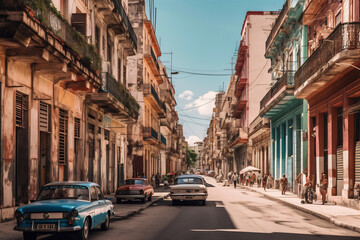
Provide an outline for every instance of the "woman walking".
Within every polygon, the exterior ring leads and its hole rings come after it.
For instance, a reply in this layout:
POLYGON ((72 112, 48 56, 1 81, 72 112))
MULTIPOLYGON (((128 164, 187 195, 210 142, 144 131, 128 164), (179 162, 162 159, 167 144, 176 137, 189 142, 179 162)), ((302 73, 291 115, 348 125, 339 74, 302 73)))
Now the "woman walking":
POLYGON ((238 176, 236 172, 234 172, 232 178, 232 179, 234 183, 234 187, 236 190, 236 185, 238 178, 238 176))

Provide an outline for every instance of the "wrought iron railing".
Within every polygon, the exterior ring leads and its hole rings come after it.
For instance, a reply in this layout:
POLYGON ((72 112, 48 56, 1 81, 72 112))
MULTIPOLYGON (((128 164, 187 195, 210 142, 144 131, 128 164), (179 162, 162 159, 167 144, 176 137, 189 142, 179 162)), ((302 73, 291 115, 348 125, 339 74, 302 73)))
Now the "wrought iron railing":
POLYGON ((298 70, 295 75, 295 89, 299 88, 300 86, 314 74, 323 66, 329 62, 329 60, 337 54, 345 50, 360 49, 360 22, 353 22, 351 23, 344 23, 337 26, 333 32, 329 35, 309 58, 305 62, 298 70))
POLYGON ((125 88, 121 82, 117 82, 114 77, 110 74, 106 72, 104 72, 103 74, 102 72, 103 86, 103 91, 106 92, 110 93, 112 95, 126 107, 129 115, 135 118, 137 118, 139 114, 140 107, 136 100, 133 98, 129 91, 125 88))
POLYGON ((144 138, 152 138, 157 141, 159 141, 159 135, 157 131, 151 127, 144 127, 143 130, 144 138))
POLYGON ((273 39, 277 33, 280 28, 283 21, 283 19, 285 19, 287 13, 290 7, 291 1, 292 0, 287 0, 284 4, 282 9, 278 17, 275 22, 269 35, 266 42, 266 50, 267 50, 273 39))
POLYGON ((153 50, 152 46, 150 46, 150 50, 151 56, 154 62, 159 73, 160 73, 160 69, 157 58, 153 50))
POLYGON ((124 24, 125 25, 127 30, 129 33, 130 38, 133 43, 135 47, 136 50, 137 48, 137 37, 134 30, 122 5, 120 0, 112 0, 112 1, 114 4, 115 8, 120 15, 124 24))
POLYGON ((161 133, 161 143, 163 143, 166 147, 166 139, 161 133))
POLYGON ((283 86, 293 86, 294 84, 294 71, 286 71, 282 77, 275 83, 263 98, 260 102, 260 109, 264 108, 265 106, 272 97, 276 95, 283 86))
POLYGON ((13 5, 10 5, 6 0, 3 4, 0 0, 0 9, 21 10, 27 9, 27 11, 30 16, 34 15, 35 18, 40 21, 41 24, 56 37, 61 39, 64 43, 74 55, 78 55, 78 57, 84 65, 90 68, 95 71, 101 72, 101 59, 94 46, 87 43, 83 35, 74 29, 62 15, 57 10, 54 6, 51 1, 47 0, 43 1, 37 0, 14 0, 13 5), (6 6, 1 6, 4 4, 6 6), (29 8, 25 7, 28 6, 29 8))

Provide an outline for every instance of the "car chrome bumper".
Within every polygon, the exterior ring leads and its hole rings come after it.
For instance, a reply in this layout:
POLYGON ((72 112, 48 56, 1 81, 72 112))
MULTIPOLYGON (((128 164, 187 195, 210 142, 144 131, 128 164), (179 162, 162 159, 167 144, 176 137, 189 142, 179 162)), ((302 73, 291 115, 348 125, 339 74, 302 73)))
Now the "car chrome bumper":
POLYGON ((193 200, 206 200, 208 195, 209 194, 202 193, 204 194, 193 194, 187 193, 189 194, 184 193, 178 194, 170 194, 171 199, 174 200, 192 201, 193 200))
POLYGON ((23 227, 15 226, 13 229, 17 231, 37 232, 47 233, 64 232, 78 231, 82 229, 81 228, 80 226, 64 227, 61 227, 61 224, 59 220, 56 228, 52 229, 37 229, 36 230, 34 221, 32 221, 31 227, 23 227))
POLYGON ((143 195, 137 194, 139 195, 115 195, 116 198, 119 199, 131 200, 132 199, 142 199, 146 197, 147 196, 143 195))

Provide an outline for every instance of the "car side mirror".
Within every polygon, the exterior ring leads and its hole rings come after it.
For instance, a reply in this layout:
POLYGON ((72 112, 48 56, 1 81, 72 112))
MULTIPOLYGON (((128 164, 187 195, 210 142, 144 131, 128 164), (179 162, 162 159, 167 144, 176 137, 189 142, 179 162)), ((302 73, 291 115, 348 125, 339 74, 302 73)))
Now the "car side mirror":
POLYGON ((36 200, 30 200, 30 203, 32 203, 36 202, 36 200))

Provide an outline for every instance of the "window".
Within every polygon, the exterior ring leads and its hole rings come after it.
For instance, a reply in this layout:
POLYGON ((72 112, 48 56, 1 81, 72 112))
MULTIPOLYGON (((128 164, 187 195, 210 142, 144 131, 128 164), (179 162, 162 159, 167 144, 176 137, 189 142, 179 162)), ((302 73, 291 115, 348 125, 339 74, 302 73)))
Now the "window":
POLYGON ((87 14, 85 13, 73 13, 71 19, 71 24, 73 28, 85 36, 86 36, 86 32, 87 18, 87 14))
POLYGON ((95 187, 93 185, 90 189, 91 201, 97 201, 98 200, 97 197, 98 197, 96 191, 95 187))
POLYGON ((100 53, 100 28, 97 26, 95 26, 95 45, 97 49, 98 53, 100 53))
POLYGON ((19 92, 16 92, 16 126, 24 128, 25 127, 25 123, 24 118, 25 120, 25 114, 27 114, 28 104, 28 96, 25 95, 19 92))
POLYGON ((46 132, 50 132, 50 121, 49 123, 50 117, 50 107, 48 104, 41 102, 40 101, 39 121, 39 125, 40 131, 46 132))
POLYGON ((80 138, 80 120, 79 118, 75 118, 74 121, 74 137, 76 138, 80 138))
POLYGON ((341 10, 336 14, 335 19, 335 27, 339 25, 340 23, 341 25, 342 19, 341 10))
POLYGON ((100 188, 101 187, 96 186, 95 189, 96 187, 96 193, 98 200, 100 200, 104 199, 103 193, 102 192, 100 188))
POLYGON ((118 82, 121 82, 121 65, 122 63, 120 58, 118 58, 118 82))
POLYGON ((126 89, 127 86, 126 85, 127 81, 126 76, 126 72, 127 70, 125 64, 123 67, 123 84, 126 89))
POLYGON ((58 158, 59 164, 65 165, 67 162, 67 144, 68 124, 68 113, 66 110, 60 109, 59 110, 59 160, 58 158))

